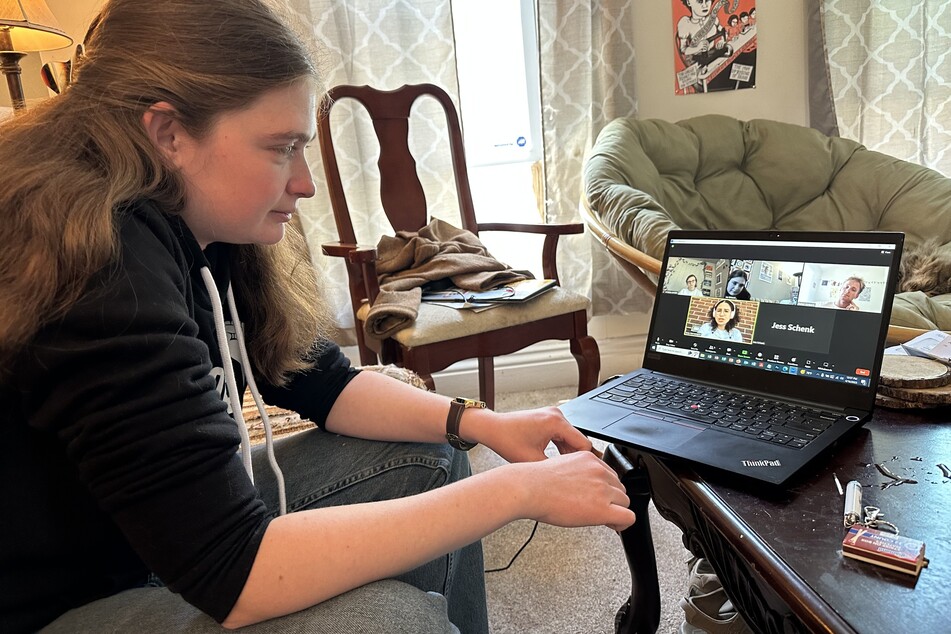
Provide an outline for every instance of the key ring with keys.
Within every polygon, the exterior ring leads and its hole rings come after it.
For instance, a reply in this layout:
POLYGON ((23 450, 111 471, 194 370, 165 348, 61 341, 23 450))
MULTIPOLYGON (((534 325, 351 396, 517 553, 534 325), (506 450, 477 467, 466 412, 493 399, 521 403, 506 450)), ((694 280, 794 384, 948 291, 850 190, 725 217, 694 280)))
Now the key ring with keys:
POLYGON ((898 535, 900 530, 894 524, 883 519, 884 515, 878 507, 872 506, 864 506, 865 517, 862 523, 866 527, 878 530, 883 530, 898 535))

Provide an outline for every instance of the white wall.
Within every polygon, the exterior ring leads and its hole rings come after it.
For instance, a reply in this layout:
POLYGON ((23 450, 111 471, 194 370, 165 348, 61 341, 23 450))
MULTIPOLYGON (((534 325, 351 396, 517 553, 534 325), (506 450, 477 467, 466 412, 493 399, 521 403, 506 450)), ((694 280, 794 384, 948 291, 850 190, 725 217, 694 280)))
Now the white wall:
POLYGON ((636 61, 636 90, 640 118, 656 118, 673 121, 708 113, 729 115, 740 119, 767 118, 808 126, 806 29, 804 0, 783 0, 757 3, 757 49, 756 89, 674 96, 674 35, 671 0, 631 0, 635 17, 634 34, 636 61))
POLYGON ((71 58, 76 44, 81 43, 89 24, 104 3, 104 0, 46 0, 51 11, 59 22, 62 29, 74 39, 74 45, 69 48, 42 54, 44 61, 57 60, 62 61, 71 58))

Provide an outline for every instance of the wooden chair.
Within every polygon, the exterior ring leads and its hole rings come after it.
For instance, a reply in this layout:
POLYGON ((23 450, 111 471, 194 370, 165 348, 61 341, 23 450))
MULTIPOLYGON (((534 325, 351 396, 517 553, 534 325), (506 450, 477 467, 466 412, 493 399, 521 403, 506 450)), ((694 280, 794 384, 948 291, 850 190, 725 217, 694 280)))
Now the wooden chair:
POLYGON ((596 387, 600 369, 599 347, 587 333, 587 297, 558 287, 524 304, 498 307, 479 313, 468 310, 454 310, 422 303, 416 323, 384 340, 367 338, 361 325, 379 292, 375 246, 358 245, 333 142, 330 111, 341 100, 352 99, 363 105, 371 119, 379 142, 380 200, 392 230, 416 232, 429 223, 425 196, 408 143, 411 107, 423 95, 437 100, 445 114, 454 179, 461 219, 461 227, 477 235, 482 231, 513 231, 543 235, 543 277, 558 279, 555 260, 557 242, 560 235, 583 233, 583 224, 543 225, 477 222, 470 191, 461 130, 455 107, 446 92, 433 85, 423 83, 385 92, 368 86, 339 85, 326 92, 319 107, 318 138, 340 242, 321 245, 324 254, 345 259, 361 361, 365 365, 377 363, 393 364, 413 370, 433 389, 432 373, 464 359, 478 358, 480 399, 494 406, 494 357, 509 354, 544 340, 567 340, 579 369, 579 394, 596 387))

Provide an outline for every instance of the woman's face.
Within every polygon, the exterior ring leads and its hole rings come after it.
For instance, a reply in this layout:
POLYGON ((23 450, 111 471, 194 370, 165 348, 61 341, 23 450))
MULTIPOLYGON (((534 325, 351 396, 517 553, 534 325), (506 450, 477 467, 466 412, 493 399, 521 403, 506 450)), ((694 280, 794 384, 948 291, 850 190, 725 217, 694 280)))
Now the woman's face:
POLYGON ((694 290, 696 287, 697 283, 697 279, 693 276, 689 276, 686 280, 686 285, 688 290, 694 290))
POLYGON ((694 17, 702 17, 708 15, 711 9, 711 0, 687 0, 688 6, 694 17))
POLYGON ((186 183, 186 203, 182 216, 202 247, 212 242, 274 244, 283 238, 285 224, 290 221, 300 199, 314 195, 315 188, 303 149, 314 138, 316 130, 316 97, 313 81, 302 80, 293 84, 266 92, 244 109, 220 115, 208 133, 199 139, 183 132, 171 159, 186 183))
POLYGON ((727 283, 726 290, 727 294, 734 297, 741 293, 746 286, 746 280, 741 276, 735 276, 737 277, 730 278, 727 283))
POLYGON ((725 329, 726 324, 732 319, 733 308, 726 302, 721 302, 716 305, 713 311, 713 318, 717 325, 718 329, 725 329))

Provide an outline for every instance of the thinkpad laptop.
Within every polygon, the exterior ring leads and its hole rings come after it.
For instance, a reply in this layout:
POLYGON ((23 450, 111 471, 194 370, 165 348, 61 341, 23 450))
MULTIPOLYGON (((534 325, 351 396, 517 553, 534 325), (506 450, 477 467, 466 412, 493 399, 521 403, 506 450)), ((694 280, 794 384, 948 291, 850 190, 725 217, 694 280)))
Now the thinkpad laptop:
POLYGON ((904 234, 879 232, 700 232, 672 231, 668 237, 641 370, 614 379, 560 407, 570 422, 588 435, 774 484, 781 484, 852 429, 864 423, 871 416, 904 234))

